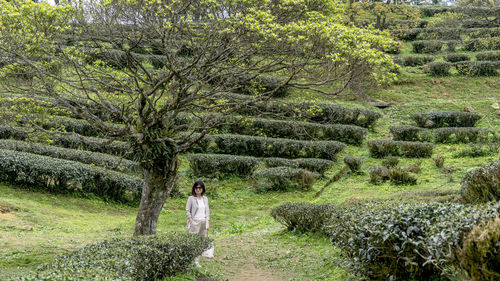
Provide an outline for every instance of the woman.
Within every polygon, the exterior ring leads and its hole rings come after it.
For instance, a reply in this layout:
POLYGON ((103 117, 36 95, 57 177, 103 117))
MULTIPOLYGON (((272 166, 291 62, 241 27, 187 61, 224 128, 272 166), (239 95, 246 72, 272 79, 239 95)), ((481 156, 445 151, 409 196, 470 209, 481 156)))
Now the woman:
MULTIPOLYGON (((198 234, 206 236, 209 229, 209 219, 210 213, 209 209, 208 198, 204 195, 205 191, 205 187, 203 181, 196 181, 193 185, 191 195, 188 199, 186 206, 187 226, 189 233, 198 234)), ((199 261, 199 256, 195 260, 195 265, 200 268, 199 261)))

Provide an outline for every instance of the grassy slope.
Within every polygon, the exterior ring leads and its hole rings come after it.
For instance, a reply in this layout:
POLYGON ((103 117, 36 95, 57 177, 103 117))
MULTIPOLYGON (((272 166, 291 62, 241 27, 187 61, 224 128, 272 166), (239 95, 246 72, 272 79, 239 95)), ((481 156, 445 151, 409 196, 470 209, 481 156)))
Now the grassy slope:
MULTIPOLYGON (((334 202, 339 203, 353 200, 379 198, 413 198, 417 200, 436 200, 436 194, 446 196, 448 191, 458 191, 460 178, 466 170, 498 158, 499 153, 477 158, 452 158, 457 150, 464 149, 468 145, 438 145, 434 151, 446 157, 445 166, 453 167, 454 172, 450 175, 436 168, 430 158, 422 160, 422 171, 415 186, 372 185, 368 183, 368 168, 382 161, 370 158, 366 147, 349 147, 341 156, 359 156, 365 159, 363 170, 365 174, 350 175, 329 186, 319 198, 312 197, 341 166, 337 165, 308 192, 257 193, 252 190, 250 181, 237 179, 217 180, 207 180, 212 211, 211 236, 216 239, 216 259, 203 261, 204 267, 176 277, 171 280, 193 280, 194 276, 202 274, 222 279, 240 274, 245 271, 256 274, 265 273, 284 279, 301 280, 345 280, 348 275, 346 262, 325 237, 284 232, 281 226, 268 216, 270 209, 285 201, 334 202)), ((50 260, 53 256, 92 242, 113 237, 126 237, 132 234, 136 208, 106 203, 99 200, 32 192, 0 184, 0 278, 30 270, 36 266, 50 260)), ((500 130, 500 117, 491 104, 500 101, 500 78, 471 78, 465 77, 431 78, 422 74, 404 73, 397 84, 371 93, 372 97, 389 102, 395 102, 394 106, 381 111, 384 115, 368 139, 389 138, 388 126, 395 124, 411 124, 408 115, 415 112, 425 112, 437 110, 462 110, 468 106, 484 116, 477 126, 500 130)), ((185 231, 184 199, 169 200, 159 222, 158 232, 185 231)), ((181 166, 181 191, 186 194, 194 178, 189 175, 187 164, 184 160, 181 166)), ((339 97, 341 103, 359 106, 349 95, 339 97)), ((291 100, 304 101, 304 95, 293 94, 291 100)), ((315 100, 329 102, 333 100, 313 94, 315 100)), ((419 162, 415 159, 402 159, 402 165, 419 162)))

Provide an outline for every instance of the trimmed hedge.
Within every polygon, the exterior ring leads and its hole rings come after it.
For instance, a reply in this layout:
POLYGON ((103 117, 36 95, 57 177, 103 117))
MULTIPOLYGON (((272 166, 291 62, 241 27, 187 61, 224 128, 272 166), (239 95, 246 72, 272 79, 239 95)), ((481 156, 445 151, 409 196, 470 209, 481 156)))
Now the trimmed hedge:
POLYGON ((417 126, 424 128, 456 127, 472 127, 483 117, 475 113, 467 112, 450 112, 442 111, 440 112, 434 112, 414 114, 410 117, 417 123, 417 126))
POLYGON ((500 51, 489 51, 491 52, 486 52, 476 53, 476 60, 479 61, 500 61, 500 51))
POLYGON ((143 182, 141 179, 124 174, 72 161, 57 159, 45 156, 21 152, 0 149, 0 179, 11 183, 32 186, 36 186, 53 191, 81 191, 87 193, 92 193, 102 197, 120 201, 128 201, 137 199, 141 193, 143 182))
POLYGON ((333 166, 334 162, 329 160, 312 158, 287 159, 283 158, 264 158, 262 159, 265 163, 268 168, 279 167, 287 167, 304 169, 321 174, 325 172, 333 166))
POLYGON ((491 139, 491 140, 495 140, 495 131, 488 129, 472 127, 446 127, 442 128, 438 128, 433 131, 434 142, 439 143, 459 143, 482 142, 486 142, 491 139))
POLYGON ((271 215, 275 220, 283 225, 290 231, 296 230, 300 232, 322 232, 324 226, 328 222, 336 207, 327 204, 321 205, 302 202, 292 203, 286 202, 271 210, 271 215))
POLYGON ((21 280, 29 281, 50 280, 65 280, 69 281, 84 280, 105 280, 138 281, 162 280, 166 277, 185 271, 189 268, 194 259, 210 246, 211 240, 201 235, 191 234, 180 234, 174 233, 166 235, 155 235, 121 239, 113 239, 88 245, 69 254, 56 257, 54 261, 38 269, 27 276, 23 276, 21 280))
POLYGON ((265 136, 273 138, 285 138, 301 140, 331 140, 340 141, 344 143, 356 145, 361 145, 368 131, 364 128, 352 125, 334 124, 321 124, 305 122, 292 121, 274 120, 258 118, 245 118, 241 119, 233 118, 229 122, 220 126, 218 130, 224 130, 234 134, 265 136))
POLYGON ((452 63, 456 62, 469 61, 471 60, 470 56, 466 54, 449 54, 444 57, 445 61, 452 62, 452 63))
POLYGON ((429 64, 429 70, 431 75, 436 76, 447 76, 450 74, 449 72, 453 64, 449 62, 434 62, 429 64))
POLYGON ((356 173, 360 172, 361 168, 363 163, 361 158, 357 157, 344 157, 344 159, 343 160, 346 165, 351 171, 351 172, 356 173))
POLYGON ((263 75, 254 77, 254 75, 247 74, 241 76, 230 79, 229 84, 232 88, 231 90, 235 92, 247 95, 251 95, 258 94, 266 92, 275 91, 271 96, 276 97, 286 97, 289 93, 289 87, 285 86, 282 86, 285 81, 281 78, 263 75))
POLYGON ((472 62, 459 62, 455 63, 455 67, 459 74, 467 76, 497 76, 498 74, 497 70, 500 66, 497 62, 483 61, 474 61, 472 62))
POLYGON ((412 126, 391 126, 390 125, 389 130, 393 136, 393 139, 399 141, 430 141, 431 139, 431 132, 423 128, 412 126))
POLYGON ((93 164, 108 169, 123 171, 136 171, 140 169, 139 163, 106 154, 88 151, 63 148, 59 147, 14 140, 0 140, 0 149, 20 151, 62 159, 75 161, 87 164, 93 164))
POLYGON ((465 174, 462 180, 462 186, 461 190, 462 198, 465 202, 475 203, 480 202, 496 201, 500 200, 500 160, 489 163, 465 174))
POLYGON ((399 185, 406 185, 406 184, 410 185, 414 185, 417 183, 417 179, 415 175, 404 169, 399 167, 394 167, 388 170, 388 177, 390 180, 392 184, 399 185))
POLYGON ((243 177, 251 175, 257 167, 259 163, 259 159, 253 157, 229 155, 211 154, 191 154, 186 156, 190 164, 191 169, 196 176, 219 177, 235 175, 243 177))
POLYGON ((417 66, 421 66, 426 64, 435 60, 435 57, 433 56, 406 56, 404 57, 400 57, 402 61, 402 65, 405 66, 412 66, 410 67, 417 66))
POLYGON ((342 143, 334 141, 304 141, 273 138, 258 137, 254 136, 232 135, 210 135, 205 138, 216 145, 209 145, 206 152, 224 154, 232 154, 237 153, 241 155, 245 155, 261 157, 301 158, 317 158, 331 160, 335 160, 336 155, 347 146, 342 143))
POLYGON ((418 41, 414 41, 412 42, 413 50, 414 53, 435 53, 440 52, 444 44, 442 41, 430 40, 422 40, 418 41))
POLYGON ((373 140, 368 142, 368 147, 370 151, 371 156, 375 158, 383 158, 387 156, 403 156, 413 158, 427 158, 431 157, 434 146, 434 144, 426 142, 414 142, 404 141, 382 140, 373 140))
POLYGON ((471 38, 464 41, 464 45, 463 48, 467 51, 475 52, 476 51, 496 50, 500 50, 500 37, 489 37, 487 38, 471 38))
POLYGON ((279 191, 298 189, 306 190, 310 189, 316 180, 320 175, 304 169, 298 169, 287 167, 276 167, 274 168, 270 168, 260 171, 255 172, 252 176, 254 180, 256 188, 262 190, 281 190, 279 191))

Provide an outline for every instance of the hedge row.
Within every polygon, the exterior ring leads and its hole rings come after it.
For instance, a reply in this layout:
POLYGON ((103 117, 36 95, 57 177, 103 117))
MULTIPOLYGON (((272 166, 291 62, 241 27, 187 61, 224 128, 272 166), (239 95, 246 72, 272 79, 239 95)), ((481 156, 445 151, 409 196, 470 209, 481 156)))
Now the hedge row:
POLYGON ((420 41, 416 41, 412 42, 413 50, 414 53, 435 53, 440 52, 444 44, 442 41, 430 40, 422 40, 420 41))
POLYGON ((500 37, 490 37, 486 38, 471 38, 464 41, 464 45, 463 48, 468 51, 475 51, 496 50, 500 50, 500 37))
POLYGON ((487 164, 465 174, 462 180, 462 186, 461 191, 463 200, 467 202, 472 203, 495 201, 500 201, 500 160, 487 164))
POLYGON ((37 186, 54 191, 81 191, 87 193, 92 193, 107 198, 120 201, 127 201, 136 199, 140 196, 143 183, 141 179, 101 168, 88 165, 73 161, 59 159, 28 153, 0 149, 0 179, 12 183, 33 186, 37 186))
POLYGON ((416 123, 419 127, 428 128, 453 127, 472 127, 483 117, 480 115, 475 113, 467 112, 452 112, 441 111, 437 112, 421 113, 411 115, 411 117, 416 123))
POLYGON ((438 128, 432 131, 424 128, 411 126, 391 126, 389 129, 393 136, 393 140, 410 141, 432 141, 436 143, 460 143, 481 142, 496 141, 496 136, 495 131, 489 129, 470 127, 450 127, 438 128))
POLYGON ((304 169, 299 169, 287 167, 276 167, 274 168, 270 168, 260 171, 254 172, 252 176, 255 182, 255 187, 259 190, 281 190, 279 191, 299 189, 306 190, 310 189, 316 180, 320 175, 304 169))
POLYGON ((446 76, 450 75, 449 70, 450 72, 451 67, 455 67, 460 75, 471 76, 494 76, 498 75, 497 69, 500 69, 500 64, 496 61, 466 61, 462 62, 458 62, 454 63, 448 62, 434 62, 429 65, 430 74, 434 76, 446 76))
POLYGON ((261 157, 301 158, 316 158, 334 160, 337 153, 344 149, 346 145, 342 143, 334 141, 305 141, 282 139, 276 138, 276 139, 252 136, 234 135, 211 135, 206 137, 206 140, 211 142, 206 149, 209 153, 232 154, 237 153, 240 155, 245 155, 261 157))
POLYGON ((334 140, 349 144, 359 145, 363 142, 365 135, 369 132, 364 128, 352 125, 334 124, 322 124, 306 122, 294 121, 274 120, 258 118, 232 118, 226 123, 221 125, 218 129, 234 134, 253 135, 263 135, 274 138, 285 138, 301 140, 334 140))
POLYGON ((409 67, 417 66, 421 66, 426 64, 435 60, 435 56, 407 56, 403 57, 399 57, 395 60, 397 63, 404 66, 411 66, 409 67), (401 61, 399 62, 396 61, 398 59, 401 61))
MULTIPOLYGON (((266 114, 270 114, 281 117, 326 124, 351 124, 367 128, 373 126, 376 121, 382 116, 380 113, 370 110, 359 108, 348 108, 334 104, 322 103, 304 103, 282 102, 257 102, 239 110, 240 114, 252 116, 266 114)), ((230 99, 236 101, 245 100, 249 98, 244 95, 228 94, 224 94, 219 97, 230 99)))
POLYGON ((190 164, 191 169, 196 176, 217 177, 230 176, 234 175, 243 177, 251 175, 255 170, 260 161, 258 158, 245 156, 210 154, 188 154, 187 158, 190 164))
POLYGON ((285 81, 281 78, 261 75, 262 76, 258 76, 247 74, 243 75, 229 79, 230 80, 225 82, 228 83, 231 91, 247 95, 253 95, 268 92, 274 91, 271 96, 276 97, 286 97, 289 93, 289 87, 283 85, 285 81))
POLYGON ((413 142, 405 141, 383 140, 373 140, 368 142, 368 147, 370 151, 371 156, 375 158, 382 158, 388 156, 403 156, 413 158, 426 158, 431 157, 434 146, 434 144, 426 142, 413 142))
POLYGON ((488 51, 490 52, 486 52, 476 53, 476 60, 479 61, 500 61, 500 51, 488 51))
POLYGON ((303 169, 322 174, 326 171, 333 166, 334 162, 329 160, 312 158, 287 159, 283 158, 263 158, 262 160, 265 162, 266 166, 271 168, 276 167, 287 167, 303 169))
POLYGON ((65 255, 57 256, 51 263, 39 268, 34 272, 23 276, 20 280, 28 281, 51 280, 64 280, 68 281, 87 280, 108 280, 133 281, 162 280, 168 276, 187 271, 194 259, 210 246, 211 240, 201 235, 172 233, 167 235, 154 235, 120 239, 113 239, 88 245, 80 249, 65 255))
MULTIPOLYGON (((355 270, 371 280, 430 280, 439 279, 444 274, 443 269, 454 267, 456 271, 462 269, 467 272, 470 266, 462 267, 463 261, 457 253, 461 250, 465 234, 483 221, 491 220, 499 215, 500 203, 476 206, 446 203, 408 203, 382 202, 380 203, 362 203, 346 206, 338 206, 318 205, 303 203, 285 203, 271 211, 271 215, 288 229, 296 229, 303 232, 310 231, 322 231, 331 237, 334 244, 342 249, 344 253, 354 261, 355 270)), ((496 246, 492 244, 483 249, 485 253, 495 256, 496 246)), ((479 261, 476 267, 485 267, 479 261)), ((494 264, 489 270, 495 271, 494 264)))
POLYGON ((455 62, 471 61, 471 57, 469 55, 465 54, 449 54, 445 56, 444 55, 444 60, 448 62, 454 63, 455 62))
POLYGON ((81 150, 70 149, 59 147, 29 142, 10 140, 0 140, 0 149, 20 151, 62 159, 75 161, 87 164, 93 164, 108 169, 123 171, 138 171, 140 168, 139 163, 107 154, 81 150))

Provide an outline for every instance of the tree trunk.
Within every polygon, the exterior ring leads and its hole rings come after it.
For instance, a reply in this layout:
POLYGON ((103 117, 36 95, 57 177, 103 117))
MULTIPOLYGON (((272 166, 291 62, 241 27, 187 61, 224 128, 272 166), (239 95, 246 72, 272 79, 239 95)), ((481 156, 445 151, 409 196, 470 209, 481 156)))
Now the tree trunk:
POLYGON ((177 169, 177 154, 168 160, 163 161, 165 167, 153 167, 148 169, 144 169, 144 182, 138 214, 136 220, 134 236, 147 235, 151 235, 156 233, 157 224, 160 213, 170 192, 176 183, 177 169))

